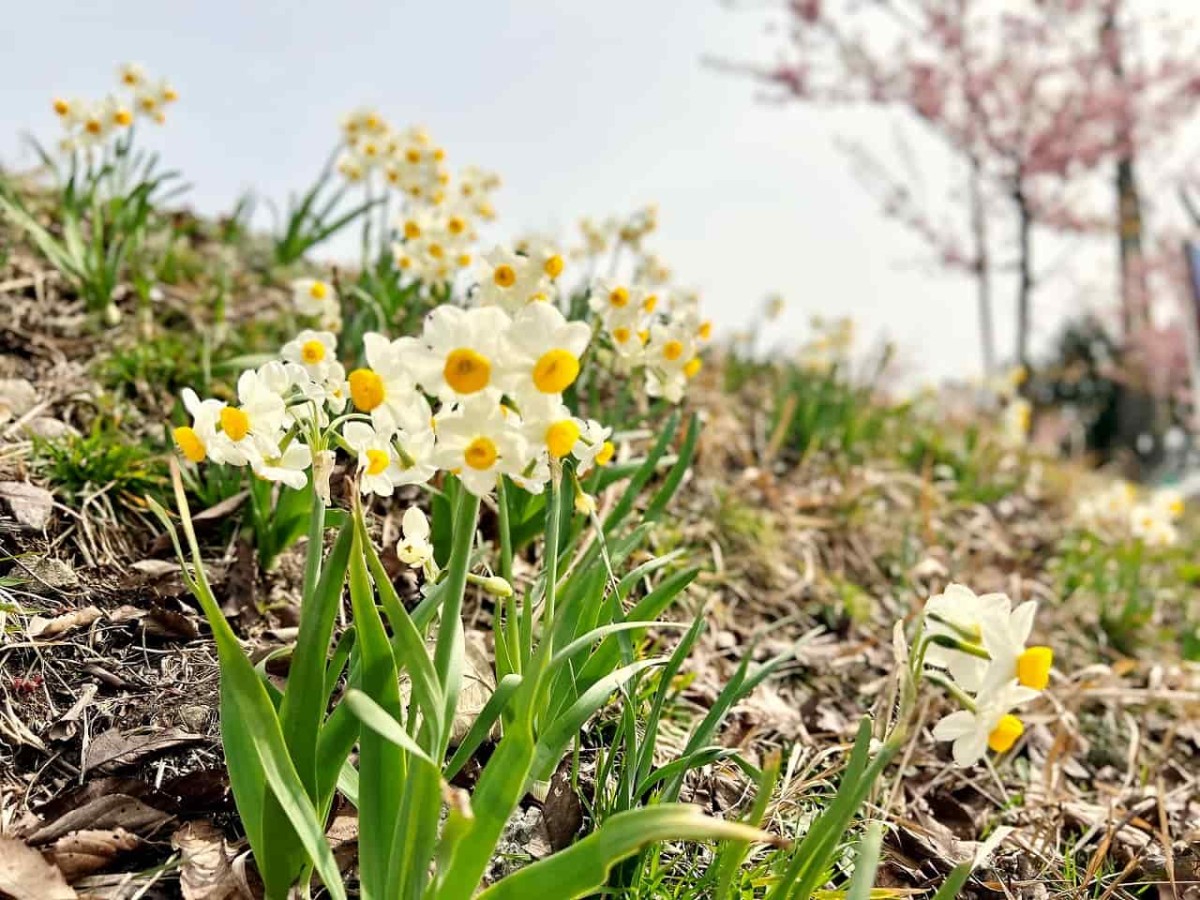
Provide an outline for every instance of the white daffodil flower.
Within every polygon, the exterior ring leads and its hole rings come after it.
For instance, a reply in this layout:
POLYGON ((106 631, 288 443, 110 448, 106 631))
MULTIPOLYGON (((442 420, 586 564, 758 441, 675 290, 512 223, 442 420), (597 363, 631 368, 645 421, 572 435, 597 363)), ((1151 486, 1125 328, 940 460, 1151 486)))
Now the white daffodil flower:
POLYGON ((422 568, 433 558, 433 547, 429 540, 430 528, 427 518, 419 508, 414 506, 407 509, 403 516, 401 524, 402 536, 396 547, 398 559, 413 568, 422 568))
POLYGON ((305 444, 294 441, 282 452, 280 457, 274 459, 262 458, 253 459, 251 463, 254 473, 259 477, 270 481, 282 483, 291 488, 298 490, 303 489, 307 483, 307 471, 312 463, 312 454, 310 448, 305 444))
POLYGON ((1187 503, 1182 493, 1173 489, 1159 489, 1154 492, 1149 499, 1149 504, 1161 512, 1168 521, 1176 521, 1182 517, 1187 503))
MULTIPOLYGON (((965 585, 952 583, 942 593, 929 598, 924 607, 925 630, 928 636, 941 636, 981 646, 983 639, 983 622, 986 610, 1003 608, 1006 614, 1010 603, 1006 595, 999 593, 977 595, 965 585)), ((968 691, 978 690, 987 668, 987 660, 950 647, 929 643, 925 652, 926 664, 947 670, 957 683, 968 691)))
MULTIPOLYGON (((1037 611, 1037 602, 1026 601, 1009 612, 1010 600, 1005 596, 1002 601, 983 611, 981 622, 982 644, 990 657, 977 690, 982 694, 990 694, 1015 679, 1021 686, 1040 691, 1047 686, 1054 655, 1051 648, 1043 646, 1026 647, 1037 611)), ((977 689, 964 684, 968 690, 977 689)))
POLYGON ((501 474, 519 475, 528 455, 527 446, 520 432, 521 424, 519 416, 504 409, 494 397, 485 395, 468 399, 436 417, 435 428, 437 439, 435 458, 440 468, 455 473, 466 489, 477 496, 484 496, 491 492, 501 474))
POLYGON ((594 420, 587 420, 582 429, 581 433, 572 450, 577 462, 576 472, 580 475, 585 475, 594 465, 605 466, 611 461, 615 453, 615 446, 610 439, 613 430, 594 420))
POLYGON ((531 303, 516 312, 509 330, 504 356, 505 360, 501 373, 501 383, 507 393, 515 397, 523 412, 526 399, 544 396, 557 398, 575 382, 580 370, 580 360, 590 340, 591 331, 587 323, 576 321, 569 322, 556 307, 548 303, 531 303))
POLYGON ((399 420, 406 416, 406 411, 417 395, 411 372, 401 348, 403 339, 392 342, 378 333, 367 333, 363 339, 367 367, 354 370, 347 376, 350 393, 356 409, 370 414, 377 429, 389 432, 397 427, 399 420))
POLYGON ((398 449, 398 464, 401 471, 396 481, 396 485, 409 484, 423 484, 429 482, 439 470, 435 461, 436 437, 431 425, 427 424, 424 428, 413 429, 401 428, 393 437, 393 443, 398 449))
POLYGON ((552 288, 541 266, 536 260, 503 247, 497 247, 482 256, 475 269, 478 281, 474 296, 475 302, 482 307, 498 307, 511 314, 515 313, 532 302, 549 300, 552 288))
POLYGON ((500 176, 475 166, 467 166, 460 171, 457 178, 457 205, 463 205, 475 215, 488 220, 493 219, 496 215, 491 203, 491 195, 501 184, 500 176))
POLYGON ((293 302, 296 309, 301 315, 316 317, 324 320, 330 316, 330 310, 338 307, 337 293, 329 282, 320 279, 303 278, 292 281, 293 302))
POLYGON ((209 445, 216 436, 221 410, 225 404, 216 399, 201 400, 193 389, 185 388, 181 394, 185 408, 192 417, 192 425, 176 427, 173 431, 173 437, 176 444, 185 457, 193 463, 199 463, 206 459, 209 445))
POLYGON ((346 151, 339 155, 335 165, 337 172, 348 182, 352 184, 362 182, 367 176, 367 167, 361 159, 354 152, 346 151))
POLYGON ((1165 509, 1151 502, 1137 504, 1129 512, 1129 530, 1132 535, 1143 542, 1147 547, 1160 548, 1174 546, 1178 540, 1178 532, 1171 519, 1170 509, 1165 509))
POLYGON ((969 767, 983 757, 989 749, 997 753, 1008 752, 1025 729, 1019 718, 1011 713, 1012 709, 1038 696, 1037 691, 1019 685, 1013 681, 994 692, 977 698, 975 710, 959 710, 944 717, 934 726, 933 735, 937 741, 952 741, 952 754, 955 764, 961 767, 969 767))
POLYGON ((687 379, 699 372, 700 361, 696 353, 694 329, 685 322, 667 322, 652 324, 645 352, 646 376, 646 391, 649 396, 662 397, 673 403, 678 403, 682 398, 687 379))
POLYGON ((625 325, 636 331, 640 326, 645 313, 634 291, 625 285, 603 279, 596 279, 588 298, 589 308, 601 318, 610 330, 618 325, 625 325))
POLYGON ((362 494, 373 494, 386 497, 392 495, 396 486, 403 483, 403 472, 390 439, 390 434, 378 432, 371 424, 360 421, 346 422, 341 435, 346 443, 357 455, 357 466, 360 477, 360 490, 362 494))
POLYGON ((147 82, 147 73, 142 65, 132 62, 127 62, 120 65, 117 70, 118 80, 123 87, 133 90, 143 87, 147 82))
POLYGON ((499 398, 500 390, 498 379, 503 338, 511 324, 508 315, 498 307, 482 307, 468 310, 444 305, 436 308, 426 317, 421 338, 401 338, 396 343, 401 349, 417 382, 428 393, 447 403, 479 395, 487 397, 493 407, 499 398))
POLYGON ((291 341, 285 344, 281 350, 280 355, 283 360, 302 366, 312 381, 324 382, 339 364, 336 355, 336 338, 332 332, 307 329, 302 331, 291 341))
POLYGON ((286 416, 286 406, 284 400, 268 380, 254 370, 247 370, 239 377, 237 390, 239 406, 224 405, 219 412, 219 429, 208 450, 214 461, 237 465, 246 465, 262 458, 279 456, 278 445, 286 416))

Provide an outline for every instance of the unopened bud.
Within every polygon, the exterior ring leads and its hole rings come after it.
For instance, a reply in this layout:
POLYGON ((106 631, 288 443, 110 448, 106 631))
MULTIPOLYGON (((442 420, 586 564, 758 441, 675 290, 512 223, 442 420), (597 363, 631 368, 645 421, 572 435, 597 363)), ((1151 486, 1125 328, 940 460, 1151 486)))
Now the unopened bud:
POLYGON ((484 591, 493 596, 504 599, 512 596, 514 592, 512 587, 508 581, 499 576, 493 576, 482 579, 480 585, 484 591))
POLYGON ((597 507, 595 498, 591 495, 581 490, 575 493, 574 504, 575 510, 582 515, 589 516, 593 515, 596 511, 597 507))

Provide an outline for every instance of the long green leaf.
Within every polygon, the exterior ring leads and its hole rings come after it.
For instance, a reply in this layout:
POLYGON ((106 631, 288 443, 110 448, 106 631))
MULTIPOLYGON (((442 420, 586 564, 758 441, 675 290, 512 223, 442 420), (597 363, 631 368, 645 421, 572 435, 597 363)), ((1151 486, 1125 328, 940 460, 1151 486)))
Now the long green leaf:
POLYGON ((602 887, 613 865, 648 844, 666 840, 718 840, 773 841, 772 836, 753 827, 703 816, 698 806, 670 804, 632 810, 613 816, 592 833, 567 849, 515 872, 479 894, 479 900, 527 900, 532 897, 552 897, 556 900, 568 900, 585 896, 602 887))
POLYGON ((639 672, 665 663, 667 658, 652 658, 623 666, 597 681, 581 694, 575 702, 542 732, 537 743, 533 770, 535 778, 542 779, 558 764, 560 756, 568 743, 580 730, 585 723, 606 701, 618 687, 639 672))
MULTIPOLYGON (((264 779, 278 800, 334 900, 344 900, 346 893, 335 861, 302 782, 289 757, 275 709, 249 659, 245 656, 208 585, 194 533, 178 468, 173 466, 173 482, 196 574, 194 580, 184 567, 184 574, 210 624, 220 657, 222 682, 228 682, 229 690, 221 692, 230 705, 222 710, 223 717, 235 718, 243 734, 243 744, 252 745, 264 779)), ((153 499, 148 498, 151 507, 168 527, 174 541, 174 530, 166 513, 153 499)), ((239 805, 261 803, 261 797, 238 798, 239 805)), ((270 860, 258 860, 261 868, 271 871, 270 860)))
MULTIPOLYGON (((403 786, 398 776, 404 765, 404 750, 371 729, 361 729, 359 739, 359 773, 366 790, 360 794, 358 807, 360 823, 359 864, 364 893, 372 897, 386 897, 387 876, 392 850, 390 836, 400 808, 403 786)), ((389 640, 376 607, 363 552, 365 533, 360 510, 356 510, 349 569, 350 594, 357 635, 355 653, 359 660, 356 686, 394 718, 399 719, 402 710, 397 671, 389 640)))

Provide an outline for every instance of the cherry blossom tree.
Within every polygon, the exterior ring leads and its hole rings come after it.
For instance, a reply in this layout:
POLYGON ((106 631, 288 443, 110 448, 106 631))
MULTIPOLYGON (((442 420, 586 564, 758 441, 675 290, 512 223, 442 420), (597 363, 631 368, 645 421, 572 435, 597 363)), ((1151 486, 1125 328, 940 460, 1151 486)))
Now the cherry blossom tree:
POLYGON ((975 279, 985 370, 995 367, 992 285, 995 277, 1011 273, 1015 282, 1016 362, 1028 365, 1033 296, 1038 284, 1036 240, 1043 233, 1115 235, 1119 243, 1121 320, 1127 337, 1148 324, 1148 298, 1142 247, 1144 228, 1136 165, 1143 155, 1176 136, 1200 94, 1200 71, 1180 23, 1129 0, 792 0, 783 6, 787 38, 783 55, 775 64, 723 64, 764 81, 773 98, 816 105, 867 106, 897 110, 940 143, 959 166, 949 199, 957 214, 940 218, 920 201, 910 178, 893 175, 874 152, 855 145, 850 156, 879 196, 884 211, 921 237, 932 248, 936 263, 975 279))

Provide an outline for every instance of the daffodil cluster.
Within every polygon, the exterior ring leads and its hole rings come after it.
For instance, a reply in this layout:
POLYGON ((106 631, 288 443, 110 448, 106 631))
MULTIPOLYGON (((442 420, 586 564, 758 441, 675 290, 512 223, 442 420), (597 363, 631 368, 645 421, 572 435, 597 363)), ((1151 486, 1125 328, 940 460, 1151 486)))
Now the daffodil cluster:
POLYGON ((65 135, 60 142, 60 147, 65 154, 102 146, 115 136, 126 131, 140 118, 148 119, 158 124, 165 122, 166 107, 178 100, 178 93, 167 80, 150 78, 142 67, 134 63, 127 63, 117 67, 118 87, 100 100, 77 98, 56 97, 53 102, 53 109, 64 127, 65 135))
POLYGON ((1183 515, 1185 504, 1183 496, 1175 490, 1161 489, 1142 497, 1135 486, 1125 481, 1116 481, 1105 489, 1083 498, 1076 511, 1076 519, 1080 525, 1101 536, 1114 540, 1130 538, 1143 542, 1146 546, 1159 548, 1174 546, 1178 541, 1178 532, 1175 524, 1183 515))
POLYGON ((925 605, 921 643, 923 661, 932 680, 940 681, 963 708, 951 713, 938 722, 932 731, 936 740, 952 742, 952 755, 957 766, 971 766, 990 751, 1006 753, 1023 733, 1024 727, 1014 710, 1037 697, 1047 686, 1054 652, 1047 646, 1027 646, 1038 604, 1030 600, 1013 608, 1010 597, 999 593, 977 595, 965 585, 951 584, 942 593, 930 598, 925 605))
POLYGON ((336 359, 335 338, 331 331, 303 331, 283 348, 278 359, 240 375, 236 402, 199 398, 192 390, 184 391, 184 402, 193 422, 174 430, 175 441, 187 459, 250 467, 257 476, 300 488, 314 467, 313 481, 324 496, 335 447, 351 454, 362 493, 390 496, 399 485, 427 483, 440 472, 454 473, 470 493, 488 495, 503 474, 529 492, 541 492, 558 464, 572 456, 580 473, 608 462, 614 453, 610 429, 593 420, 578 419, 563 401, 563 394, 576 380, 591 333, 587 324, 569 321, 550 303, 528 303, 511 314, 497 304, 466 309, 451 305, 439 305, 427 315, 421 335, 391 339, 374 332, 364 336, 365 366, 349 371, 336 359))
POLYGON ((711 338, 712 324, 701 318, 693 295, 680 292, 671 297, 664 292, 637 284, 629 285, 608 279, 597 279, 589 295, 589 304, 611 349, 616 369, 621 372, 644 371, 646 395, 664 398, 675 404, 681 400, 688 380, 699 372, 702 364, 699 354, 702 344, 711 338))
POLYGON ((491 196, 500 183, 498 176, 474 166, 467 166, 453 179, 446 163, 446 153, 423 128, 413 126, 403 129, 393 128, 378 112, 364 108, 347 115, 341 124, 345 146, 336 167, 348 181, 379 185, 400 196, 402 203, 391 229, 396 238, 392 248, 398 269, 426 285, 451 281, 457 272, 472 266, 478 223, 495 217, 491 196))

